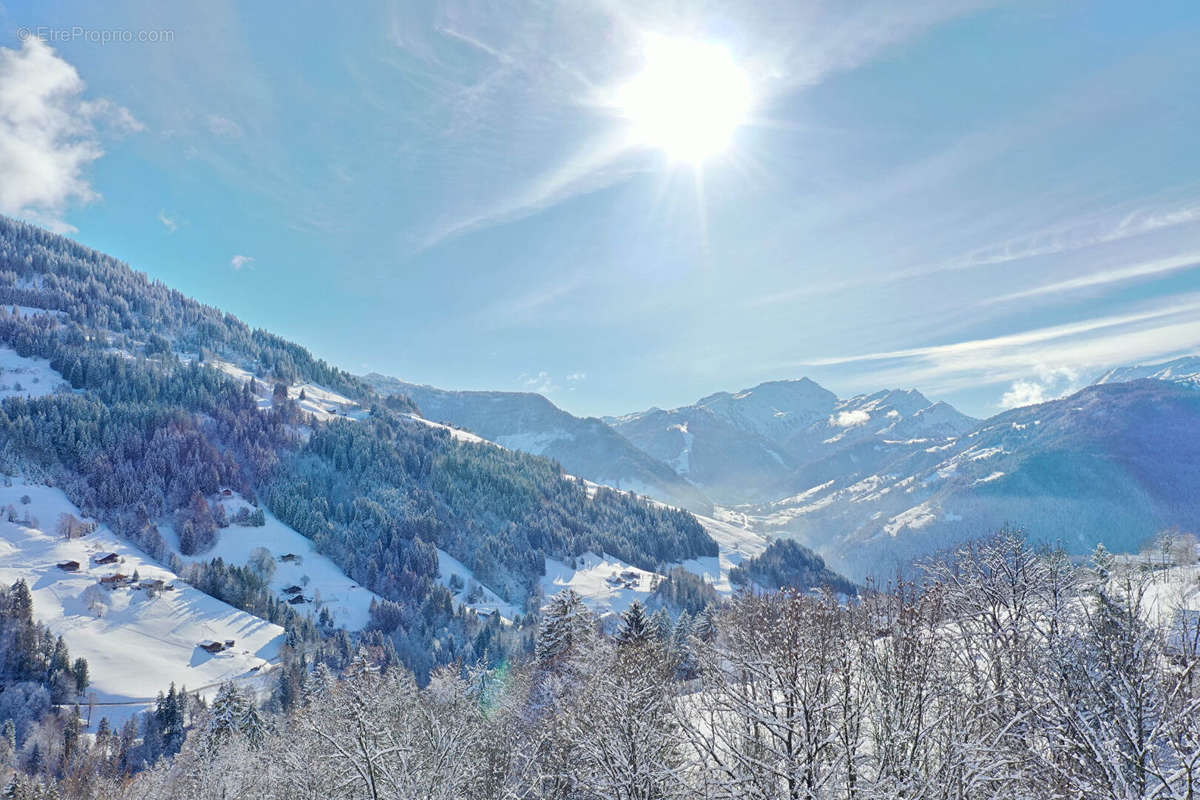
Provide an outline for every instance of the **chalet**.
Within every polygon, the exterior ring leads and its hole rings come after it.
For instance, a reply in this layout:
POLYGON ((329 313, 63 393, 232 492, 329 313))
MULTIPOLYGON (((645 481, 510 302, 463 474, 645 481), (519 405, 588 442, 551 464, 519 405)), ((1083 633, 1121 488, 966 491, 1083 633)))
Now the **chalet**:
POLYGON ((107 553, 94 555, 92 561, 97 565, 107 565, 119 563, 120 558, 116 552, 109 552, 107 553))
POLYGON ((308 602, 306 598, 299 594, 298 594, 288 599, 288 603, 293 605, 297 605, 302 604, 308 602))
POLYGON ((228 498, 233 496, 233 491, 229 488, 222 488, 219 493, 221 497, 225 497, 228 498))
POLYGON ((100 577, 99 583, 110 588, 114 588, 129 583, 132 579, 127 575, 120 573, 116 573, 111 575, 100 577))
POLYGON ((299 555, 292 553, 286 553, 279 556, 279 561, 285 563, 299 563, 299 555))
POLYGON ((76 572, 80 570, 80 565, 79 561, 69 560, 67 561, 63 561, 56 564, 57 568, 66 572, 76 572))
POLYGON ((165 589, 166 585, 164 580, 158 579, 148 579, 140 581, 137 585, 137 588, 145 590, 150 590, 161 591, 165 589))
POLYGON ((301 586, 296 585, 292 585, 283 589, 282 592, 289 595, 300 594, 303 590, 301 586))
POLYGON ((222 642, 210 640, 199 642, 197 646, 202 649, 211 654, 219 653, 225 649, 225 646, 222 642))

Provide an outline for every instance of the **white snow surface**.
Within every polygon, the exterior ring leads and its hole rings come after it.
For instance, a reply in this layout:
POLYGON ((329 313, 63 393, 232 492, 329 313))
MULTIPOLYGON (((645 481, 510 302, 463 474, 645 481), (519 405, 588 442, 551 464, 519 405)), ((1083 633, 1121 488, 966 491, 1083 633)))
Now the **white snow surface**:
MULTIPOLYGON (((288 387, 288 397, 296 401, 302 411, 312 414, 317 421, 326 421, 339 417, 354 419, 362 419, 370 413, 356 402, 322 386, 310 383, 293 384, 288 387)), ((205 363, 244 383, 254 377, 250 371, 233 363, 214 358, 205 363)), ((270 409, 273 404, 274 385, 268 379, 255 379, 257 390, 255 394, 260 409, 270 409)))
POLYGON ((546 574, 541 581, 542 594, 547 598, 571 588, 581 596, 587 606, 602 617, 623 613, 636 600, 647 601, 653 590, 658 575, 628 564, 612 556, 587 553, 575 559, 575 567, 555 559, 546 558, 546 574))
POLYGON ((729 579, 730 569, 762 553, 770 542, 767 538, 753 531, 726 520, 720 520, 700 515, 694 515, 719 547, 719 555, 715 557, 694 558, 680 562, 680 566, 706 579, 718 593, 728 596, 734 592, 729 579))
POLYGON ((500 446, 471 432, 440 423, 434 422, 414 414, 403 414, 414 422, 435 428, 443 429, 449 433, 451 437, 459 441, 480 444, 491 444, 495 446, 500 446))
POLYGON ((10 348, 0 348, 0 400, 10 397, 38 398, 54 393, 59 387, 67 385, 61 374, 51 368, 47 359, 32 357, 22 357, 10 348))
POLYGON ((462 582, 462 588, 454 592, 455 607, 464 607, 473 611, 482 616, 488 616, 494 613, 499 613, 502 619, 510 622, 521 611, 516 606, 505 601, 491 589, 478 582, 471 570, 448 553, 438 548, 439 581, 449 588, 451 577, 457 575, 462 582), (475 600, 467 600, 477 585, 480 597, 475 600))
POLYGON ((68 541, 54 532, 60 514, 82 515, 59 489, 27 483, 18 477, 10 486, 0 486, 0 507, 14 506, 22 519, 27 509, 38 526, 7 522, 7 514, 0 518, 0 581, 9 584, 24 578, 31 588, 35 617, 64 639, 73 658, 82 657, 88 661, 92 685, 80 702, 85 711, 90 700, 96 703, 93 723, 106 716, 116 725, 152 705, 158 691, 165 691, 171 682, 207 696, 224 680, 254 681, 275 662, 284 639, 283 628, 238 610, 182 582, 175 574, 103 526, 83 537, 68 541), (160 579, 176 588, 150 597, 149 592, 127 586, 110 590, 99 585, 99 578, 119 572, 131 576, 136 570, 141 580, 160 579), (201 641, 234 639, 234 648, 211 655, 197 646, 201 641), (112 552, 121 557, 119 564, 104 566, 93 564, 93 556, 112 552), (55 564, 72 560, 80 563, 79 572, 63 572, 55 564), (19 502, 23 494, 31 497, 28 506, 19 502))
MULTIPOLYGON (((567 589, 572 589, 581 596, 587 606, 602 617, 623 613, 636 599, 646 603, 663 575, 636 567, 608 554, 587 553, 574 560, 574 567, 560 560, 546 558, 546 573, 541 582, 542 594, 547 598, 567 589)), ((697 519, 719 546, 719 556, 688 559, 670 566, 679 566, 703 578, 720 594, 730 596, 734 590, 729 580, 729 569, 766 550, 768 541, 765 537, 730 523, 698 515, 697 519)))
MULTIPOLYGON (((302 594, 309 602, 293 606, 297 611, 313 616, 319 614, 321 609, 328 609, 336 626, 353 631, 362 629, 369 621, 369 607, 377 595, 349 578, 333 561, 318 552, 311 540, 280 521, 264 508, 265 525, 260 527, 233 525, 218 530, 215 546, 205 552, 188 556, 179 554, 184 562, 207 562, 218 557, 233 565, 242 566, 249 561, 252 553, 259 547, 265 547, 275 559, 276 567, 269 584, 283 600, 289 598, 282 590, 293 585, 302 587, 302 594), (281 561, 283 555, 296 556, 295 560, 281 561)), ((231 496, 217 499, 231 519, 242 508, 255 509, 235 491, 231 496)), ((168 543, 179 553, 177 534, 169 524, 160 524, 158 528, 168 543)))
POLYGON ((541 455, 552 445, 561 441, 569 441, 575 439, 572 433, 559 429, 544 431, 534 431, 511 434, 497 437, 494 442, 507 449, 517 450, 536 455, 541 455))

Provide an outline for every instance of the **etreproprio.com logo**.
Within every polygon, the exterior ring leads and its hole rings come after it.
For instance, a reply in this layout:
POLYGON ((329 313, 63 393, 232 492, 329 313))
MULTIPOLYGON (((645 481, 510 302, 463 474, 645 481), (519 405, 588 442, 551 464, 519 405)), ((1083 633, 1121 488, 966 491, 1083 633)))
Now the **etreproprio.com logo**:
POLYGON ((49 44, 72 42, 83 42, 95 44, 169 43, 174 41, 175 30, 167 29, 154 30, 150 29, 94 28, 83 26, 40 26, 30 27, 22 26, 17 29, 17 39, 22 42, 33 39, 49 44))

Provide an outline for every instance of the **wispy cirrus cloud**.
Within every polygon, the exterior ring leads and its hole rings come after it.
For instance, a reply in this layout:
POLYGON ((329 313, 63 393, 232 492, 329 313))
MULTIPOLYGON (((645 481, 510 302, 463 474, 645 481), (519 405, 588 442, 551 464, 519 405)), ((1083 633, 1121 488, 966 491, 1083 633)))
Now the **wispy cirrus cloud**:
POLYGON ((1119 268, 1104 270, 1003 295, 985 300, 983 304, 994 304, 1047 295, 1066 293, 1163 275, 1200 266, 1200 250, 1171 257, 1147 261, 1119 268))
POLYGON ((1074 387, 1080 376, 1092 371, 1139 361, 1161 359, 1200 348, 1200 293, 1173 299, 1126 313, 1096 317, 1063 324, 1024 330, 1008 334, 935 345, 777 364, 774 368, 795 369, 809 367, 847 368, 868 375, 871 385, 919 385, 933 392, 955 392, 984 385, 1011 384, 999 404, 1008 405, 1041 397, 1048 399, 1074 387))
MULTIPOLYGON (((868 286, 880 286, 945 274, 1076 253, 1171 229, 1200 224, 1200 202, 1194 200, 1174 205, 1147 205, 1142 208, 1076 217, 1057 224, 1017 234, 1000 242, 984 245, 959 255, 922 264, 899 265, 894 268, 877 270, 850 278, 826 282, 810 282, 790 290, 771 292, 747 299, 745 305, 750 308, 763 307, 793 302, 802 298, 852 290, 868 286)), ((1193 258, 1189 250, 1189 254, 1146 262, 1135 266, 1104 272, 1105 279, 1096 279, 1091 285, 1146 277, 1191 266, 1193 261, 1178 266, 1178 260, 1193 258)), ((982 302, 995 303, 1084 286, 1071 279, 1048 284, 1044 291, 1040 288, 999 296, 982 302)))
POLYGON ((218 114, 209 114, 206 119, 206 124, 210 133, 220 138, 233 139, 240 138, 243 134, 243 128, 238 122, 226 116, 218 114))
POLYGON ((621 125, 602 109, 605 90, 627 79, 639 65, 641 37, 650 32, 709 38, 709 26, 720 20, 719 39, 737 55, 754 82, 761 100, 821 83, 832 74, 856 68, 943 21, 994 4, 988 0, 915 1, 901 6, 877 0, 853 4, 772 2, 745 8, 733 16, 722 2, 700 2, 685 9, 665 1, 648 3, 596 2, 577 4, 570 15, 515 14, 457 2, 442 3, 431 16, 428 8, 397 14, 390 26, 392 41, 407 56, 406 69, 425 81, 437 80, 440 106, 422 118, 442 138, 442 145, 463 155, 459 162, 479 164, 477 174, 455 174, 458 192, 417 244, 418 250, 432 248, 467 234, 526 218, 575 197, 605 188, 649 169, 645 162, 625 159, 631 145, 621 125), (468 48, 481 58, 475 69, 451 48, 468 48), (434 31, 434 38, 416 34, 421 29, 434 31), (452 54, 456 69, 447 74, 452 54))

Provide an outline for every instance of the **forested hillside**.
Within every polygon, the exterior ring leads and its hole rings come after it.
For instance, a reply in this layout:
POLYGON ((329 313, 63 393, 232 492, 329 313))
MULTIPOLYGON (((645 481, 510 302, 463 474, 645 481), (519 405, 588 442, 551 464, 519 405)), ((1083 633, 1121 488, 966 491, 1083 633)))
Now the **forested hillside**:
POLYGON ((26 359, 46 359, 70 388, 38 396, 9 396, 0 410, 0 457, 6 472, 31 472, 63 488, 74 503, 163 560, 171 554, 159 527, 172 524, 184 553, 204 554, 223 523, 209 499, 224 488, 263 502, 281 519, 307 535, 349 575, 386 599, 376 627, 391 638, 402 658, 424 676, 434 665, 480 654, 495 633, 478 621, 460 617, 438 577, 439 548, 497 584, 519 608, 532 593, 548 556, 565 559, 593 549, 648 567, 717 553, 717 546, 693 517, 611 491, 590 492, 553 462, 488 445, 458 441, 446 431, 412 421, 415 406, 401 397, 383 402, 368 386, 292 344, 179 294, 101 254, 25 224, 0 218, 0 344, 26 359), (361 419, 319 420, 302 409, 287 389, 292 384, 318 385, 353 398, 367 410, 361 419), (218 359, 254 374, 247 382, 213 366, 218 359))

